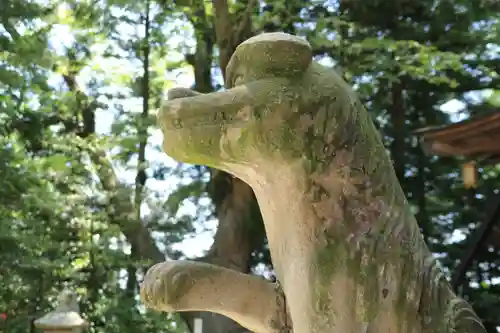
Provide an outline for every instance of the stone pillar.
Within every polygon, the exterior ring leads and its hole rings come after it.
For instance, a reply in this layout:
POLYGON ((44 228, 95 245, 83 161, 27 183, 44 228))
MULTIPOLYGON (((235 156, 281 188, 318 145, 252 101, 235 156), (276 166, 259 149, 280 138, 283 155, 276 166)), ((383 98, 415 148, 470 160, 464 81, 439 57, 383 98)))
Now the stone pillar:
POLYGON ((65 290, 58 296, 58 304, 55 310, 38 319, 34 323, 35 327, 42 329, 46 333, 81 333, 86 326, 87 328, 87 322, 79 315, 79 308, 76 295, 73 291, 65 290))

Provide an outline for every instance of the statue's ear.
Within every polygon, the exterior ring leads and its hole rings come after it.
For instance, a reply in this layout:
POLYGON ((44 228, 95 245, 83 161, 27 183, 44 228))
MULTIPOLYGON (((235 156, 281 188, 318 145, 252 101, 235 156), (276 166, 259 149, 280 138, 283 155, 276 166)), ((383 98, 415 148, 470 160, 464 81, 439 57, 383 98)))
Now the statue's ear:
POLYGON ((292 76, 304 72, 309 66, 312 60, 312 50, 310 44, 305 40, 296 36, 284 33, 265 33, 253 37, 245 41, 237 47, 226 68, 226 86, 229 87, 233 86, 233 79, 240 67, 243 66, 247 67, 247 71, 253 72, 259 76, 269 74, 273 76, 292 76))

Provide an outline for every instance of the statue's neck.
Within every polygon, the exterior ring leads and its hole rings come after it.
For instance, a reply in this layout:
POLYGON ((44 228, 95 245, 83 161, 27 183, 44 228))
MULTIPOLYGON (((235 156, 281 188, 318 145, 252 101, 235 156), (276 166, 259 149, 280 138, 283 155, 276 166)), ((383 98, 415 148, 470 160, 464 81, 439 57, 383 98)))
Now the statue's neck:
MULTIPOLYGON (((419 229, 411 227, 414 222, 405 205, 400 206, 401 189, 393 189, 378 181, 395 182, 383 177, 382 172, 391 176, 390 162, 379 164, 380 169, 368 173, 356 168, 360 165, 348 156, 349 152, 338 152, 330 164, 313 172, 303 159, 284 163, 279 161, 255 160, 252 166, 231 166, 231 172, 246 181, 254 190, 263 216, 274 268, 278 278, 283 285, 291 306, 292 317, 297 315, 304 326, 313 325, 315 320, 308 322, 309 301, 317 299, 319 303, 327 295, 337 295, 326 302, 345 319, 337 321, 338 328, 360 320, 344 303, 345 299, 359 299, 360 308, 378 313, 377 307, 383 300, 384 290, 391 290, 383 310, 392 314, 391 302, 403 296, 398 295, 399 286, 390 285, 402 273, 399 269, 404 261, 414 260, 407 256, 400 256, 397 239, 411 239, 419 229), (386 257, 392 242, 392 257, 386 257), (374 276, 370 279, 365 279, 368 273, 374 276)), ((407 289, 418 293, 418 280, 405 280, 407 289)), ((406 266, 404 274, 412 276, 417 265, 406 266)), ((368 318, 367 323, 375 319, 368 318)))
MULTIPOLYGON (((272 216, 264 216, 264 220, 275 219, 288 215, 291 208, 300 210, 311 209, 318 223, 322 224, 321 229, 342 229, 345 237, 354 237, 371 231, 384 230, 398 237, 407 237, 398 233, 404 232, 402 226, 412 223, 416 225, 385 149, 381 144, 367 146, 367 142, 361 142, 356 145, 346 145, 339 149, 335 149, 329 156, 314 162, 305 155, 299 159, 284 161, 277 158, 253 158, 251 164, 225 164, 225 170, 247 182, 254 190, 261 207, 267 205, 272 216), (401 222, 408 219, 412 221, 401 222)), ((328 153, 326 149, 320 148, 322 152, 328 153)), ((275 224, 266 221, 266 225, 275 224)))
POLYGON ((367 232, 377 224, 381 227, 384 222, 400 218, 407 210, 406 203, 399 183, 395 180, 395 176, 385 151, 378 151, 379 157, 376 152, 371 153, 364 158, 365 153, 358 152, 364 147, 347 147, 336 151, 329 161, 323 165, 319 165, 307 174, 308 197, 320 218, 324 220, 327 228, 335 228, 335 224, 342 224, 346 226, 348 234, 358 234, 367 232))

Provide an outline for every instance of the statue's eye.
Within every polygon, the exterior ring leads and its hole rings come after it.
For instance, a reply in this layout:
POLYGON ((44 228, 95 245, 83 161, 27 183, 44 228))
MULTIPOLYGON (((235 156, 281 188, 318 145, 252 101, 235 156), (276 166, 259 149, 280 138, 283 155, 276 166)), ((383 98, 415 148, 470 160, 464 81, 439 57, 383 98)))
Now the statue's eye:
POLYGON ((234 78, 233 83, 233 87, 236 86, 241 85, 243 82, 243 77, 242 75, 238 75, 234 78))

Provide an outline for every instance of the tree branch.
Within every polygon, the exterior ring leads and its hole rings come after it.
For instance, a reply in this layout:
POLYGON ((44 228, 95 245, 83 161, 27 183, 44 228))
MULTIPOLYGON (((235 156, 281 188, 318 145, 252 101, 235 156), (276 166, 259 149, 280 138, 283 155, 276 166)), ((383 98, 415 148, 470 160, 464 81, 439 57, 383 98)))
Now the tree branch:
POLYGON ((289 322, 283 298, 274 285, 260 277, 252 276, 218 266, 205 263, 190 261, 170 261, 157 264, 148 270, 141 288, 141 299, 147 307, 166 312, 201 311, 210 311, 229 317, 251 331, 258 333, 278 333, 289 322))
POLYGON ((190 1, 190 11, 186 11, 187 18, 192 24, 195 31, 196 47, 194 54, 185 54, 185 60, 193 67, 195 79, 195 90, 205 93, 211 92, 213 88, 211 80, 211 72, 213 55, 214 37, 213 26, 206 12, 203 0, 190 1))
MULTIPOLYGON (((119 180, 111 163, 107 157, 105 151, 99 148, 91 149, 82 145, 81 149, 88 153, 97 173, 99 179, 104 189, 108 194, 111 205, 108 215, 110 219, 110 222, 118 226, 132 248, 136 249, 139 258, 145 260, 150 260, 154 262, 165 261, 165 255, 159 249, 146 226, 144 226, 138 218, 128 189, 124 188, 119 180)), ((99 105, 90 99, 78 86, 76 80, 73 75, 67 74, 63 74, 63 78, 70 91, 77 95, 80 100, 78 112, 84 112, 93 113, 95 108, 99 105)), ((95 120, 93 117, 91 126, 76 134, 83 140, 89 135, 94 134, 95 120)))
POLYGON ((237 35, 235 37, 232 27, 232 17, 229 11, 227 0, 213 0, 212 2, 214 10, 215 22, 215 28, 217 44, 219 49, 219 66, 223 77, 225 77, 225 70, 231 56, 236 46, 235 44, 237 35))
POLYGON ((254 0, 248 0, 247 6, 242 14, 241 20, 236 29, 235 35, 238 39, 242 38, 240 37, 245 35, 249 27, 251 27, 252 21, 251 22, 252 17, 252 13, 254 8, 258 1, 254 0))
POLYGON ((112 211, 108 212, 111 223, 118 225, 128 242, 137 249, 138 256, 142 259, 147 259, 156 262, 165 261, 165 256, 162 251, 158 248, 147 227, 142 224, 141 221, 136 219, 136 213, 129 194, 128 190, 122 187, 114 170, 111 163, 107 158, 105 152, 100 150, 87 151, 94 165, 95 165, 98 177, 103 187, 109 195, 112 211))

